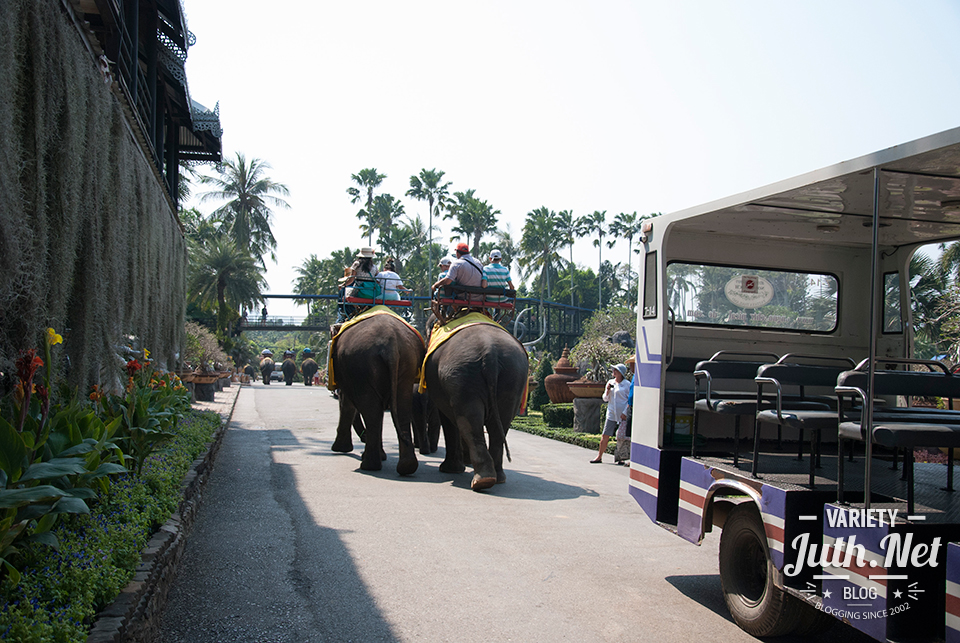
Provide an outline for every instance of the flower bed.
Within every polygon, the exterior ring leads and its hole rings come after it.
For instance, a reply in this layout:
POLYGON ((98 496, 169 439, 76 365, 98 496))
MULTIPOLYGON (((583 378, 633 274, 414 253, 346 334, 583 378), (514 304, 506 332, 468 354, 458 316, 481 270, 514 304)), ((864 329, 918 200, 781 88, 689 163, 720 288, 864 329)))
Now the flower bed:
POLYGON ((153 453, 144 461, 142 475, 124 474, 110 479, 107 490, 87 514, 72 515, 62 520, 53 530, 59 541, 59 551, 43 546, 24 548, 20 583, 15 585, 8 575, 0 585, 0 639, 22 641, 84 641, 97 612, 117 597, 140 563, 140 553, 154 532, 176 509, 181 499, 181 482, 194 459, 203 451, 222 420, 216 413, 189 412, 179 423, 176 433, 162 451, 153 453))

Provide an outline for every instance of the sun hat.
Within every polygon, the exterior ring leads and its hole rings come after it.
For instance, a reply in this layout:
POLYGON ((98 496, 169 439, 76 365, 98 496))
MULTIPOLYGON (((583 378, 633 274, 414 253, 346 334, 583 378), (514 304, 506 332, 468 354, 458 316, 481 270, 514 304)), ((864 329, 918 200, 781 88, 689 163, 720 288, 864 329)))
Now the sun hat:
POLYGON ((447 266, 451 265, 452 261, 450 257, 449 256, 445 256, 440 259, 439 264, 439 265, 443 266, 447 266))
POLYGON ((459 253, 469 253, 469 248, 467 244, 463 242, 459 242, 456 247, 456 251, 459 253))
POLYGON ((273 352, 272 351, 268 349, 265 349, 261 351, 261 355, 266 356, 272 356, 273 354, 273 352))
POLYGON ((374 258, 376 255, 376 251, 371 247, 364 247, 360 249, 360 250, 357 256, 365 258, 374 258))
POLYGON ((621 363, 616 365, 612 367, 612 370, 614 370, 618 371, 621 375, 621 376, 626 377, 627 371, 627 367, 623 364, 621 363))
POLYGON ((498 249, 496 249, 491 251, 490 256, 491 259, 501 259, 502 257, 501 251, 498 249))
POLYGON ((312 352, 312 350, 308 347, 306 348, 304 348, 302 352, 304 354, 311 354, 312 352))

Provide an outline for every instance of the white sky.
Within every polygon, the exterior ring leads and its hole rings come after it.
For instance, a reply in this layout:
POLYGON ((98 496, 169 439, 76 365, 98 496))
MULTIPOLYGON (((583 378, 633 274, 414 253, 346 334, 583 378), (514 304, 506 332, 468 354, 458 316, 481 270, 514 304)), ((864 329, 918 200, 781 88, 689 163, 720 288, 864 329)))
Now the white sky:
MULTIPOLYGON (((960 3, 945 1, 699 1, 537 0, 431 1, 183 0, 189 27, 198 40, 188 53, 187 70, 192 98, 210 107, 219 101, 225 157, 239 151, 272 164, 271 178, 289 186, 291 211, 276 211, 272 228, 278 241, 278 264, 268 266, 269 293, 291 293, 296 268, 312 253, 324 258, 334 249, 367 245, 346 190, 352 174, 370 166, 387 175, 381 190, 403 199, 408 214, 426 216, 426 204, 402 196, 421 168, 444 170, 454 192, 470 189, 501 211, 500 224, 519 238, 526 213, 540 206, 582 214, 606 209, 608 221, 619 212, 671 212, 757 187, 960 125, 960 54, 954 40, 960 31, 960 3)), ((575 261, 596 269, 597 252, 588 238, 575 245, 575 261)), ((615 262, 627 259, 626 241, 603 255, 615 262)), ((293 314, 292 305, 272 300, 270 314, 293 314)), ((448 241, 451 221, 441 222, 441 238, 448 241)))

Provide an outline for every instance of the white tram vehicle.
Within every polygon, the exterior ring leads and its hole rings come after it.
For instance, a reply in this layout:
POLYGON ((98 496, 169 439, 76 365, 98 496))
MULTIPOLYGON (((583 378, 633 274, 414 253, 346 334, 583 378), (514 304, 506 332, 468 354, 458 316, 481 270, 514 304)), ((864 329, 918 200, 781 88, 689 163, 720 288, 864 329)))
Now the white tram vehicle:
POLYGON ((646 221, 643 236, 645 259, 641 265, 629 491, 649 518, 696 545, 710 532, 720 531, 719 567, 725 601, 739 626, 755 636, 812 635, 838 618, 880 641, 960 641, 960 493, 954 492, 952 447, 960 447, 960 410, 953 411, 953 398, 960 398, 960 379, 944 363, 914 359, 909 264, 921 247, 960 239, 960 132, 957 128, 725 199, 646 221), (949 453, 949 464, 915 462, 914 453, 949 453))

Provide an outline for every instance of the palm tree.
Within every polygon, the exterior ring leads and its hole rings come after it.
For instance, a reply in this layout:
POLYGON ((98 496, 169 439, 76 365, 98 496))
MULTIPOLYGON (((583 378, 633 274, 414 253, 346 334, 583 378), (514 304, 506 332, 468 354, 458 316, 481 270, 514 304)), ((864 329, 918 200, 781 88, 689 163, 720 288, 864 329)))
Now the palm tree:
POLYGON ((536 270, 540 270, 541 276, 541 301, 543 297, 543 288, 546 283, 546 298, 550 299, 551 295, 549 273, 563 261, 557 252, 558 248, 563 247, 563 235, 557 224, 557 214, 544 207, 540 207, 528 213, 524 226, 520 246, 522 253, 519 262, 528 275, 536 270))
POLYGON ((574 275, 575 277, 573 254, 574 239, 576 234, 576 225, 572 210, 563 210, 558 213, 556 218, 558 230, 564 237, 564 243, 559 247, 570 246, 570 291, 571 307, 574 307, 574 275))
POLYGON ((378 232, 378 240, 385 238, 394 225, 394 221, 405 215, 405 210, 402 203, 389 194, 382 194, 376 196, 373 201, 372 208, 372 216, 370 220, 378 232))
POLYGON ((201 305, 212 305, 215 301, 217 308, 217 330, 226 334, 228 323, 239 308, 252 308, 262 299, 261 292, 268 285, 258 267, 257 259, 248 251, 241 248, 230 239, 221 237, 200 248, 191 259, 190 290, 191 298, 201 305))
POLYGON ((498 210, 494 210, 490 204, 475 197, 475 190, 471 189, 464 192, 455 192, 456 201, 452 203, 444 217, 446 219, 455 217, 459 223, 451 231, 458 234, 451 237, 451 241, 460 238, 472 238, 471 254, 478 255, 480 250, 480 241, 483 235, 497 227, 497 215, 502 213, 498 210))
POLYGON ((366 195, 365 208, 358 211, 357 217, 362 220, 367 219, 367 224, 365 229, 368 234, 368 245, 372 247, 372 235, 377 226, 373 224, 373 191, 380 186, 387 175, 379 174, 375 168, 366 168, 355 174, 351 175, 351 180, 358 184, 347 188, 347 192, 351 197, 351 203, 357 204, 366 195))
POLYGON ((579 217, 575 220, 576 234, 579 238, 596 235, 593 241, 593 245, 598 247, 599 258, 598 267, 598 307, 602 307, 602 280, 601 275, 603 266, 602 255, 602 241, 603 237, 606 233, 605 223, 606 211, 595 211, 591 214, 579 217))
POLYGON ((272 260, 276 261, 276 241, 271 230, 272 207, 289 208, 289 204, 277 195, 287 196, 290 192, 286 186, 268 178, 264 172, 272 167, 264 161, 254 158, 247 162, 244 155, 238 152, 235 159, 224 161, 219 176, 202 176, 200 182, 215 188, 201 195, 201 202, 213 199, 228 201, 211 214, 221 220, 226 231, 240 250, 248 250, 265 267, 263 257, 268 251, 272 260))
MULTIPOLYGON (((448 189, 452 182, 441 183, 445 172, 434 169, 428 170, 424 168, 420 171, 419 176, 415 175, 410 177, 410 188, 405 195, 419 201, 427 200, 428 204, 428 254, 427 261, 428 271, 432 270, 432 248, 433 216, 449 206, 450 200, 448 189)), ((430 281, 429 273, 426 281, 430 281)))
MULTIPOLYGON (((633 252, 632 243, 633 238, 641 233, 642 225, 642 221, 649 218, 657 216, 660 213, 654 213, 638 217, 636 210, 631 214, 620 212, 611 223, 609 229, 609 235, 628 239, 627 291, 629 294, 632 283, 632 256, 633 252)), ((608 248, 613 248, 616 240, 608 241, 608 248)))

